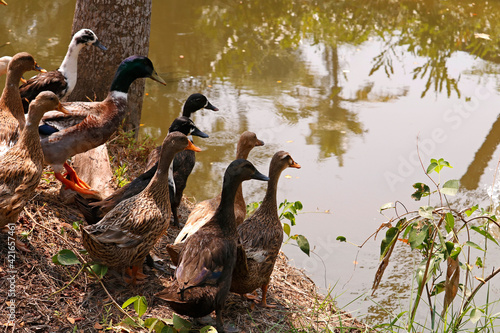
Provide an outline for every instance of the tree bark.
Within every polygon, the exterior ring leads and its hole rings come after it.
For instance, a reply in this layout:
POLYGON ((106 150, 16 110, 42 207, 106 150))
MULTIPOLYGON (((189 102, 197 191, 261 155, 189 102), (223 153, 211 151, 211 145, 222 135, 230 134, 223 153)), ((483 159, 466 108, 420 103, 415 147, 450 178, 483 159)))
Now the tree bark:
MULTIPOLYGON (((105 0, 77 0, 75 8, 72 30, 72 34, 83 28, 91 29, 109 50, 105 51, 92 47, 87 49, 80 53, 78 64, 78 79, 77 84, 72 94, 68 97, 68 101, 103 100, 106 96, 117 68, 121 61, 132 55, 148 56, 151 21, 152 0, 123 0, 119 1, 105 0)), ((137 79, 129 90, 129 108, 124 125, 124 130, 134 130, 138 128, 140 123, 142 103, 144 94, 144 79, 137 79)))

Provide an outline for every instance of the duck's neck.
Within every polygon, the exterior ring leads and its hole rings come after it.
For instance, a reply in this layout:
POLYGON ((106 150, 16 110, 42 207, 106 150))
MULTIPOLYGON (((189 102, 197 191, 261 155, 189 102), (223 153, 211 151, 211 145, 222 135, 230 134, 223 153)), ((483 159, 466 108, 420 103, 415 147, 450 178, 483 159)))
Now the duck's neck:
POLYGON ((77 70, 78 56, 81 49, 86 45, 81 43, 77 43, 74 38, 69 45, 68 50, 62 63, 58 70, 60 72, 61 72, 66 79, 68 85, 67 88, 67 96, 71 93, 76 84, 77 78, 77 70))
POLYGON ((34 115, 29 115, 24 128, 21 133, 18 143, 24 146, 32 157, 32 161, 34 158, 34 156, 39 156, 40 164, 43 160, 43 156, 38 128, 42 116, 34 115))
POLYGON ((194 113, 198 110, 193 110, 193 107, 188 105, 186 102, 183 107, 182 117, 183 116, 189 118, 192 116, 190 115, 194 113))
POLYGON ((131 85, 138 77, 132 74, 130 69, 120 66, 115 74, 114 78, 111 84, 110 91, 111 92, 121 92, 127 94, 129 89, 131 85))
MULTIPOLYGON (((250 151, 253 149, 251 148, 245 147, 242 145, 238 144, 236 156, 236 159, 247 159, 250 151)), ((246 206, 245 203, 242 191, 242 184, 241 182, 237 189, 235 196, 235 202, 242 204, 244 206, 246 206)))
POLYGON ((225 177, 224 178, 223 186, 221 194, 221 200, 218 208, 215 214, 218 218, 217 219, 221 228, 225 235, 232 236, 237 234, 236 228, 234 208, 235 198, 236 193, 239 187, 241 187, 241 182, 236 184, 225 177))
POLYGON ((282 171, 282 169, 275 168, 271 165, 269 172, 269 178, 268 185, 265 196, 259 209, 261 212, 265 212, 266 216, 274 216, 274 219, 267 219, 268 221, 272 221, 279 220, 277 209, 277 197, 276 199, 277 191, 277 187, 278 181, 282 171))
POLYGON ((23 108, 22 101, 19 90, 19 83, 23 73, 16 71, 12 70, 8 70, 6 80, 6 84, 0 98, 0 110, 8 109, 12 114, 18 121, 21 129, 25 127, 25 120, 23 108))
POLYGON ((146 191, 157 200, 161 201, 170 206, 169 194, 168 179, 169 168, 171 164, 176 152, 169 149, 165 149, 164 145, 161 150, 160 156, 157 169, 151 181, 148 186, 144 191, 146 191))

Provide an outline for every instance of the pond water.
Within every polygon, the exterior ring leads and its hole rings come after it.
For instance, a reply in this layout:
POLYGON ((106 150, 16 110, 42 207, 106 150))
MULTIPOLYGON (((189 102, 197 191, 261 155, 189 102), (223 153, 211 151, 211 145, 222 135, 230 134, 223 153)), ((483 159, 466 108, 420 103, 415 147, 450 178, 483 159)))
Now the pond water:
MULTIPOLYGON (((267 145, 254 149, 249 158, 261 172, 267 172, 270 157, 278 150, 287 150, 303 168, 284 171, 279 184, 278 200, 301 201, 305 207, 291 231, 308 237, 314 254, 309 258, 290 244, 282 248, 296 266, 304 268, 322 289, 331 287, 339 305, 370 322, 382 322, 388 318, 386 311, 398 313, 408 308, 413 267, 421 260, 404 245, 398 246, 401 255, 394 257, 378 291, 372 297, 370 290, 379 261, 381 235, 359 248, 353 244, 361 244, 387 220, 378 211, 383 204, 400 200, 411 210, 423 204, 410 199, 414 182, 429 182, 422 169, 416 147, 418 141, 423 164, 427 166, 431 158, 443 158, 455 166, 442 172, 443 179, 461 179, 462 191, 452 201, 463 207, 471 203, 489 203, 486 188, 492 184, 499 159, 500 127, 497 108, 500 104, 497 36, 500 8, 495 2, 479 1, 329 1, 192 1, 188 7, 181 1, 154 1, 149 55, 158 72, 168 83, 166 87, 147 82, 140 135, 148 135, 162 141, 172 120, 179 115, 184 99, 193 92, 203 92, 220 111, 201 110, 193 120, 211 138, 195 141, 202 149, 185 193, 199 201, 219 193, 223 171, 234 157, 238 137, 245 129, 255 132, 267 145), (350 243, 339 243, 337 236, 345 236, 350 243)), ((74 1, 48 1, 18 0, 0 9, 0 56, 28 50, 47 69, 57 68, 65 54, 70 38, 74 1)), ((243 186, 247 202, 263 200, 265 184, 249 181, 243 186)), ((488 258, 487 271, 498 265, 499 258, 488 258)), ((492 293, 499 296, 498 282, 491 285, 492 293)))

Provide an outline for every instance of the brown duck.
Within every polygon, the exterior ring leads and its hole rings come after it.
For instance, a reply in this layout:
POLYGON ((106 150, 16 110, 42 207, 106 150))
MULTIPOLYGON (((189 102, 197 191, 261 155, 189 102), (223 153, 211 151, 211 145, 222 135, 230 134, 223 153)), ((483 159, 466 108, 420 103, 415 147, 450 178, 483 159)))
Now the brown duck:
POLYGON ((248 160, 239 159, 232 162, 226 170, 224 177, 220 203, 211 219, 190 237, 186 241, 179 255, 179 264, 174 274, 174 281, 156 296, 166 301, 176 313, 193 317, 202 317, 215 310, 217 327, 218 332, 224 332, 222 317, 222 311, 231 283, 231 276, 236 260, 237 236, 234 207, 234 199, 239 186, 244 180, 255 179, 267 181, 269 178, 260 173, 248 160))
MULTIPOLYGON (((174 244, 182 243, 191 235, 195 232, 212 217, 220 202, 221 198, 221 193, 219 195, 211 199, 203 201, 196 205, 191 212, 185 225, 175 240, 174 244)), ((250 152, 255 146, 263 146, 264 142, 258 139, 255 133, 248 131, 241 134, 237 147, 236 159, 247 159, 250 152)), ((243 196, 241 183, 237 189, 235 196, 235 201, 234 205, 235 209, 235 214, 236 226, 242 223, 246 215, 246 204, 243 196)))
POLYGON ((25 72, 35 70, 45 72, 45 70, 39 67, 31 55, 25 52, 22 52, 15 55, 9 63, 6 78, 6 82, 5 87, 0 98, 0 157, 14 145, 18 138, 20 131, 24 128, 25 120, 24 112, 21 97, 19 91, 19 83, 22 77, 25 72))
POLYGON ((230 291, 240 294, 248 298, 254 298, 253 296, 244 294, 250 293, 260 287, 262 290, 262 296, 261 305, 264 307, 274 307, 274 305, 267 304, 266 297, 271 275, 277 257, 283 241, 283 229, 278 214, 278 210, 276 197, 277 189, 277 184, 282 171, 289 167, 296 168, 301 168, 286 151, 278 151, 272 158, 269 169, 269 180, 266 194, 260 206, 251 217, 245 220, 237 229, 239 236, 239 240, 244 251, 238 251, 238 259, 233 273, 230 291))
POLYGON ((142 266, 144 259, 159 238, 167 229, 169 225, 171 212, 168 190, 168 171, 175 154, 185 149, 200 151, 200 149, 194 146, 184 134, 175 132, 167 135, 163 143, 158 168, 153 178, 147 187, 139 194, 121 202, 105 216, 99 223, 83 227, 82 238, 84 246, 94 260, 110 267, 119 268, 124 267, 130 278, 125 281, 134 285, 138 280, 142 280, 146 277, 142 272, 142 266))
MULTIPOLYGON (((9 224, 15 223, 17 220, 21 211, 31 197, 39 183, 43 169, 43 156, 38 129, 38 125, 44 113, 48 111, 57 109, 62 112, 67 112, 62 107, 56 95, 51 92, 43 92, 31 103, 26 124, 20 135, 19 139, 15 145, 0 158, 0 229, 5 227, 9 224)), ((20 242, 15 242, 18 248, 26 250, 26 247, 20 242)))

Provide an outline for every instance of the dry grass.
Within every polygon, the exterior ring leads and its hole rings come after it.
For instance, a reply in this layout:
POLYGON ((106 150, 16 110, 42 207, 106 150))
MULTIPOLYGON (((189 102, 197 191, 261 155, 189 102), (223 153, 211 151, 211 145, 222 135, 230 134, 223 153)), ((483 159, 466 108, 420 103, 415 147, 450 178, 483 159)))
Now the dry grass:
MULTIPOLYGON (((121 277, 111 271, 104 277, 102 285, 84 270, 72 281, 83 265, 62 266, 52 263, 52 257, 62 249, 70 249, 76 252, 81 249, 80 233, 72 227, 74 222, 84 220, 74 205, 63 204, 58 195, 59 184, 47 173, 40 184, 34 197, 27 206, 17 225, 17 233, 28 232, 26 241, 31 252, 15 251, 15 298, 8 295, 11 280, 6 279, 13 274, 8 269, 7 235, 0 235, 0 317, 1 331, 12 332, 73 332, 105 332, 122 332, 118 325, 125 316, 113 303, 113 299, 120 305, 134 295, 144 295, 148 302, 148 310, 143 317, 172 318, 173 313, 165 302, 154 297, 170 279, 173 272, 164 245, 174 240, 179 228, 171 228, 156 246, 154 251, 165 271, 145 267, 143 271, 151 277, 146 284, 133 288, 124 285, 121 277), (6 326, 11 301, 15 301, 15 326, 6 326), (109 296, 103 286, 109 291, 109 296)), ((233 325, 241 332, 324 332, 328 326, 333 329, 340 325, 353 327, 343 330, 335 329, 336 332, 362 332, 367 330, 365 326, 349 316, 336 310, 331 301, 319 312, 319 305, 326 299, 318 293, 315 285, 305 273, 289 265, 285 256, 281 254, 278 259, 268 294, 268 302, 278 304, 276 309, 250 308, 250 303, 235 295, 229 295, 224 313, 225 322, 233 325)), ((113 162, 126 160, 125 151, 116 142, 109 148, 116 157, 113 162)), ((181 223, 185 221, 193 203, 185 199, 180 209, 181 223)), ((128 165, 136 165, 145 160, 142 154, 134 155, 135 162, 128 165)), ((130 331, 136 332, 147 331, 136 328, 130 331)), ((132 173, 140 174, 140 167, 132 173)), ((133 310, 126 309, 133 315, 133 310)))

